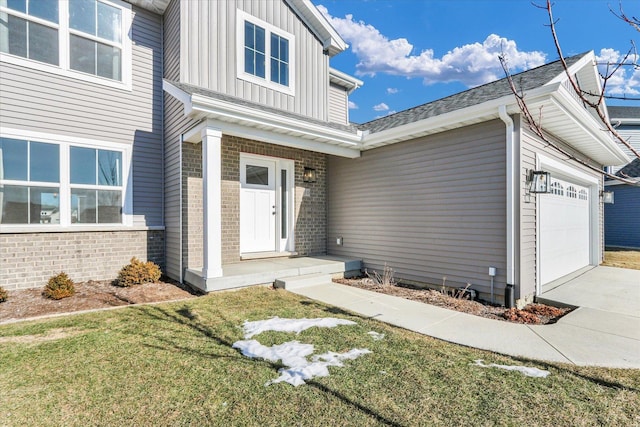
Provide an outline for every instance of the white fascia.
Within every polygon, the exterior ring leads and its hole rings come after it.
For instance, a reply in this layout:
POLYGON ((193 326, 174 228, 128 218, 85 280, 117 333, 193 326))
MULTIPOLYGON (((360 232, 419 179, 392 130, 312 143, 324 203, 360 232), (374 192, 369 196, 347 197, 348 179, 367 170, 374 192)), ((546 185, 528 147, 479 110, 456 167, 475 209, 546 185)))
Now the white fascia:
POLYGON ((323 47, 331 57, 341 52, 346 50, 349 46, 340 35, 314 5, 308 0, 285 0, 288 5, 294 10, 298 16, 305 24, 323 44, 323 47))
POLYGON ((356 78, 334 68, 329 68, 330 78, 330 82, 337 84, 347 89, 347 93, 350 94, 357 89, 363 86, 364 82, 356 78))
POLYGON ((202 111, 208 113, 214 113, 218 116, 234 120, 246 121, 259 126, 265 126, 287 132, 298 132, 310 137, 326 140, 337 144, 346 145, 357 149, 360 144, 362 132, 358 131, 355 133, 348 132, 337 129, 328 128, 328 127, 281 115, 277 113, 253 109, 229 102, 205 97, 195 94, 191 95, 192 107, 193 111, 202 111))
POLYGON ((570 117, 589 135, 600 143, 602 147, 611 157, 612 162, 601 162, 606 165, 613 164, 618 161, 620 165, 628 163, 630 160, 626 153, 615 142, 611 136, 610 132, 599 126, 596 120, 585 108, 580 105, 563 85, 559 85, 558 89, 554 93, 552 97, 556 104, 566 115, 570 117))

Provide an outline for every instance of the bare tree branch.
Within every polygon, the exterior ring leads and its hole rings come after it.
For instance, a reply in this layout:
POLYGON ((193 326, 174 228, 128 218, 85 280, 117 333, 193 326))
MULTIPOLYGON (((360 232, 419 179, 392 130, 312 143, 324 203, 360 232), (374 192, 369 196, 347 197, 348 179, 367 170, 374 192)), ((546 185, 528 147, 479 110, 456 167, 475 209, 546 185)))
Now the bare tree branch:
POLYGON ((553 141, 546 133, 541 125, 542 121, 542 111, 539 112, 539 117, 537 120, 531 112, 525 100, 525 94, 521 88, 519 91, 514 82, 508 66, 507 61, 504 55, 500 55, 499 59, 506 76, 510 88, 516 99, 517 104, 530 130, 549 146, 561 153, 569 159, 573 160, 588 168, 609 178, 635 186, 640 186, 640 182, 635 181, 634 179, 621 177, 609 173, 579 158, 553 141))
POLYGON ((612 13, 617 17, 628 24, 635 29, 635 30, 640 32, 640 21, 638 18, 634 17, 629 18, 625 13, 622 6, 622 1, 619 1, 619 14, 614 11, 610 8, 609 8, 611 12, 612 13))
MULTIPOLYGON (((560 59, 562 66, 575 93, 580 99, 583 102, 594 110, 608 131, 612 134, 616 141, 628 149, 638 158, 640 158, 640 152, 624 139, 612 126, 606 116, 603 106, 603 96, 607 81, 611 78, 612 74, 610 74, 604 78, 602 95, 598 96, 598 101, 594 102, 585 95, 579 86, 575 78, 571 73, 564 57, 556 31, 554 17, 553 19, 552 5, 551 0, 546 0, 546 8, 549 19, 549 25, 556 49, 560 59)), ((632 52, 633 47, 625 56, 625 61, 632 52)))

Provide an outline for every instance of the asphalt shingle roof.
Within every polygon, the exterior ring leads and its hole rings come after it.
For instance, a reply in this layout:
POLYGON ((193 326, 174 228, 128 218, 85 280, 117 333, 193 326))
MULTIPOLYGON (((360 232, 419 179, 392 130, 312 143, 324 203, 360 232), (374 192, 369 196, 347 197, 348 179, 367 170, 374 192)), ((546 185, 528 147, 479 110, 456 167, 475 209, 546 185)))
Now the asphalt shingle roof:
MULTIPOLYGON (((506 77, 505 78, 427 103, 384 117, 358 125, 359 129, 374 133, 443 114, 479 104, 508 95, 512 93, 506 77)), ((526 91, 542 86, 558 76, 563 70, 560 60, 525 71, 511 76, 518 89, 526 91)), ((587 53, 584 53, 564 59, 570 67, 587 53)))
POLYGON ((640 107, 626 106, 608 106, 609 117, 613 119, 636 119, 640 118, 640 107))
POLYGON ((616 175, 621 177, 640 178, 640 159, 635 159, 617 172, 616 175))

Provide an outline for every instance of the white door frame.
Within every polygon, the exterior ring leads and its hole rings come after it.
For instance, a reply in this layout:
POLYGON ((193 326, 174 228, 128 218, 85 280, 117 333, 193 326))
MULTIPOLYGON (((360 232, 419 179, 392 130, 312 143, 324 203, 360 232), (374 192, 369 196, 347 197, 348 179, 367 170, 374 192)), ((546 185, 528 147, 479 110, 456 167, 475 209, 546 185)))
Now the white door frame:
MULTIPOLYGON (((275 197, 276 215, 274 216, 275 226, 275 252, 293 252, 295 249, 295 164, 294 160, 273 157, 247 153, 240 153, 240 169, 246 161, 257 160, 269 161, 275 163, 275 197), (282 171, 286 171, 286 186, 283 186, 283 177, 282 171), (283 207, 286 208, 285 218, 283 218, 283 207)), ((240 178, 242 181, 242 169, 240 172, 240 178)), ((240 191, 242 191, 242 185, 240 180, 240 191)), ((243 209, 242 204, 239 209, 243 209)))
MULTIPOLYGON (((552 177, 555 176, 561 179, 573 181, 589 189, 589 219, 590 223, 589 227, 590 261, 590 265, 598 265, 600 261, 600 246, 601 236, 600 237, 599 189, 600 179, 568 165, 566 162, 553 159, 540 153, 536 153, 536 169, 551 172, 552 177)), ((536 206, 536 296, 540 295, 542 287, 541 278, 540 247, 540 202, 537 198, 536 206)))

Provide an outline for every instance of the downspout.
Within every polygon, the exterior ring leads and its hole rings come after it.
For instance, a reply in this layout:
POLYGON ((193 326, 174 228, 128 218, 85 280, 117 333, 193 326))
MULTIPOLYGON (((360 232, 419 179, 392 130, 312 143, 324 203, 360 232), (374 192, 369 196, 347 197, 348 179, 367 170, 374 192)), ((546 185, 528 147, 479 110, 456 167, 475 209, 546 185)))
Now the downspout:
POLYGON ((506 278, 507 288, 505 291, 505 304, 509 309, 512 304, 514 293, 514 287, 516 283, 516 241, 517 237, 516 230, 516 222, 517 204, 519 201, 517 194, 518 165, 517 152, 515 145, 515 129, 513 120, 507 113, 505 105, 500 105, 498 110, 499 116, 506 126, 506 253, 506 278))

